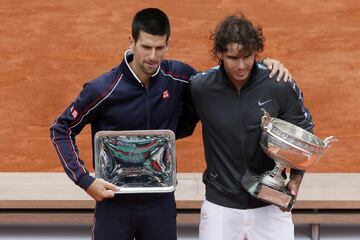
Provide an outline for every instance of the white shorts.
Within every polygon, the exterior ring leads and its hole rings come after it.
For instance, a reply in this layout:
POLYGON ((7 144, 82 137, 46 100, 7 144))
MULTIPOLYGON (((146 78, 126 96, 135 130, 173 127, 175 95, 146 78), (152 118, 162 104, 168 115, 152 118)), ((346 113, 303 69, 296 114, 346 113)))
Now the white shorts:
POLYGON ((199 232, 199 239, 202 240, 278 240, 294 240, 294 225, 292 221, 292 216, 290 212, 283 212, 276 206, 272 205, 254 209, 249 209, 245 210, 223 207, 205 200, 201 208, 201 218, 199 232))

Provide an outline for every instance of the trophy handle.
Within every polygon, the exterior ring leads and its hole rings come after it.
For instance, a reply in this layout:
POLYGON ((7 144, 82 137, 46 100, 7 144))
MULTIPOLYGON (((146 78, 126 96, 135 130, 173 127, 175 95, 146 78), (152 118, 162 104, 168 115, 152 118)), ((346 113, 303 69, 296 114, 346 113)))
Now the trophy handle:
POLYGON ((323 147, 327 148, 331 147, 331 143, 335 141, 339 141, 338 140, 337 138, 333 136, 328 136, 330 137, 326 137, 323 141, 325 146, 323 147))
POLYGON ((271 122, 271 117, 269 113, 263 108, 261 109, 264 113, 261 119, 261 126, 263 130, 264 128, 265 132, 268 128, 271 122))

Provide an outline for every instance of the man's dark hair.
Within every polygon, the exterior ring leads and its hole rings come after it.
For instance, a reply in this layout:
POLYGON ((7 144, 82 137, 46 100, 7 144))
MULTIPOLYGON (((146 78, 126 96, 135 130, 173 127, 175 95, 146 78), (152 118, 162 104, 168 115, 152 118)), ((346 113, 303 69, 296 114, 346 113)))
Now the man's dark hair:
POLYGON ((146 8, 136 13, 133 19, 132 24, 132 36, 136 42, 139 36, 140 31, 143 31, 149 34, 162 36, 166 35, 166 42, 170 36, 170 23, 168 18, 166 14, 161 10, 157 8, 146 8))
POLYGON ((237 43, 243 45, 243 51, 250 54, 256 52, 254 53, 259 53, 263 51, 264 47, 264 43, 265 39, 263 35, 262 28, 259 26, 255 27, 244 15, 240 13, 240 14, 228 16, 221 22, 217 26, 214 33, 212 33, 210 39, 214 41, 214 46, 211 51, 215 58, 217 57, 217 53, 227 52, 227 45, 233 43, 237 43))

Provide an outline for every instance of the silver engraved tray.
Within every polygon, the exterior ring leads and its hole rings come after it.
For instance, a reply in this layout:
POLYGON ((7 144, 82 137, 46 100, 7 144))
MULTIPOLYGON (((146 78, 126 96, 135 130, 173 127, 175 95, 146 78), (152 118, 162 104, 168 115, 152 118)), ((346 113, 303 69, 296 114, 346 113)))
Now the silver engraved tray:
POLYGON ((120 190, 116 193, 145 193, 168 192, 174 191, 176 186, 176 165, 175 142, 175 134, 170 130, 143 130, 139 131, 100 131, 96 133, 94 142, 95 152, 95 177, 103 179, 118 186, 120 190))

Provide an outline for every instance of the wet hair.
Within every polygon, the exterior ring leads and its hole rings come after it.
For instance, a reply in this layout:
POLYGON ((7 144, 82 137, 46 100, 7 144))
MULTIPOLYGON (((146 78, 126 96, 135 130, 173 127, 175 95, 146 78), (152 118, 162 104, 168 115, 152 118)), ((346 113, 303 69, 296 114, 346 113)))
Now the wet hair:
POLYGON ((140 30, 150 34, 162 36, 166 35, 166 42, 170 36, 170 23, 168 18, 166 14, 161 10, 157 8, 146 8, 136 13, 133 19, 132 24, 132 36, 136 42, 139 36, 140 30))
POLYGON ((210 39, 214 41, 214 46, 211 52, 216 59, 217 57, 217 53, 222 53, 227 51, 227 44, 237 43, 243 46, 242 52, 243 50, 246 54, 259 53, 263 51, 264 47, 264 43, 265 39, 263 35, 262 28, 259 26, 254 26, 243 14, 239 13, 239 14, 232 15, 227 17, 221 22, 217 26, 214 32, 211 34, 210 39))

